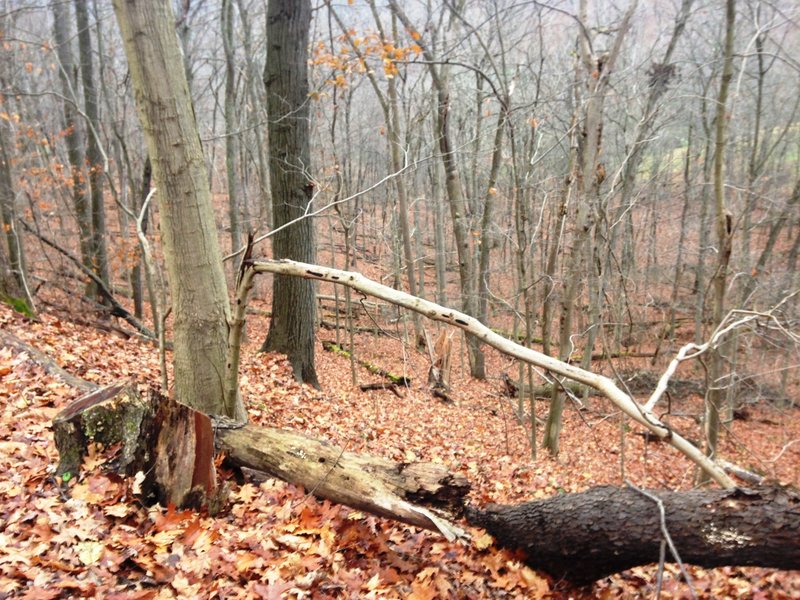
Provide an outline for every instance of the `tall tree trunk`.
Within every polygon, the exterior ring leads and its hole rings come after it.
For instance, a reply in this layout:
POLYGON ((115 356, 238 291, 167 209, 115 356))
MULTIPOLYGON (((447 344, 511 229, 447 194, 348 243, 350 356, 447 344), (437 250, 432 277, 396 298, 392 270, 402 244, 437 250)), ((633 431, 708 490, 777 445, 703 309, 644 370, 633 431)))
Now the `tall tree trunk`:
MULTIPOLYGON (((716 216, 716 229, 718 248, 718 258, 716 270, 712 280, 714 293, 713 322, 715 328, 719 326, 725 317, 725 305, 728 268, 732 251, 733 219, 726 207, 724 183, 724 169, 726 138, 727 99, 733 74, 733 53, 735 18, 735 0, 726 0, 726 21, 724 47, 723 66, 717 103, 716 118, 714 169, 713 173, 716 216)), ((723 342, 711 355, 708 375, 705 420, 706 452, 708 456, 714 457, 716 453, 720 422, 720 411, 724 390, 722 386, 725 358, 730 348, 729 342, 723 342)), ((708 477, 702 472, 700 476, 702 482, 708 481, 708 477)))
MULTIPOLYGON (((276 233, 273 238, 273 257, 314 262, 316 253, 314 219, 303 217, 314 195, 314 186, 309 173, 311 164, 310 149, 308 85, 308 45, 311 14, 310 0, 270 0, 267 15, 267 56, 264 74, 269 118, 269 157, 274 226, 278 227, 298 219, 294 224, 276 233)), ((273 280, 273 306, 270 330, 260 350, 281 352, 287 355, 297 380, 319 387, 314 361, 316 300, 313 282, 277 275, 273 280)))
MULTIPOLYGON (((419 38, 416 43, 421 47, 424 58, 427 62, 436 97, 436 134, 445 174, 445 188, 449 202, 458 257, 462 299, 462 310, 469 315, 476 315, 477 307, 475 289, 474 262, 469 223, 469 212, 463 189, 451 133, 450 108, 450 91, 447 77, 436 67, 437 61, 430 48, 419 38)), ((468 334, 467 341, 470 358, 470 367, 472 376, 481 379, 485 377, 483 356, 480 341, 468 334)), ((407 31, 417 31, 396 0, 389 0, 389 5, 407 31)))
POLYGON ((80 255, 82 264, 88 268, 92 269, 91 250, 91 205, 89 195, 84 183, 84 160, 81 131, 76 108, 78 83, 77 70, 72 45, 73 34, 70 26, 72 22, 69 9, 69 4, 60 0, 55 0, 52 5, 53 9, 53 30, 57 56, 60 64, 59 74, 64 98, 63 104, 64 122, 63 127, 72 182, 73 203, 79 234, 80 255))
POLYGON ((237 126, 235 118, 236 107, 235 80, 235 55, 233 35, 234 22, 233 5, 233 0, 223 0, 221 9, 222 13, 221 23, 223 44, 225 59, 225 78, 224 115, 226 137, 225 142, 225 156, 229 209, 229 219, 231 246, 233 252, 237 251, 241 245, 241 238, 235 161, 238 138, 236 131, 237 126))
MULTIPOLYGON (((131 278, 132 294, 135 308, 134 313, 136 317, 142 319, 144 310, 143 308, 144 298, 142 271, 142 257, 140 256, 131 270, 131 278)), ((152 166, 149 156, 145 158, 142 170, 142 174, 139 186, 131 185, 131 193, 138 194, 139 198, 134 201, 135 212, 140 211, 150 190, 152 177, 152 166)), ((149 221, 146 210, 142 216, 142 233, 146 235, 149 221)), ((158 331, 160 324, 156 323, 154 318, 153 330, 158 331)), ((131 175, 131 180, 133 183, 133 175, 131 175)))
MULTIPOLYGON (((609 80, 638 2, 633 0, 624 15, 611 49, 607 55, 595 56, 592 51, 587 29, 588 15, 588 0, 581 0, 579 18, 583 26, 579 35, 578 45, 582 76, 577 79, 588 87, 588 94, 585 103, 577 152, 577 161, 574 167, 575 184, 578 203, 571 252, 565 277, 565 287, 561 300, 561 314, 559 324, 559 356, 562 361, 567 361, 572 351, 572 324, 583 274, 590 278, 594 277, 595 235, 599 180, 596 175, 601 147, 605 94, 609 84, 609 80)), ((550 409, 544 434, 543 446, 553 454, 558 454, 564 400, 559 386, 553 386, 550 409)), ((599 327, 599 297, 591 298, 594 286, 590 285, 590 304, 593 320, 590 326, 599 327)), ((583 356, 591 355, 595 335, 589 335, 583 356)))
POLYGON ((269 186, 269 170, 264 139, 264 128, 259 125, 265 113, 265 102, 262 85, 263 83, 253 58, 252 41, 252 30, 249 15, 244 4, 243 0, 236 0, 243 33, 243 46, 247 68, 246 86, 248 98, 251 105, 250 116, 248 123, 255 140, 259 191, 259 212, 257 229, 265 229, 271 225, 271 204, 269 186))
POLYGON ((11 169, 10 156, 8 150, 7 131, 4 125, 0 124, 0 229, 0 264, 0 301, 11 299, 24 299, 29 310, 34 311, 33 300, 28 290, 26 278, 26 269, 24 247, 16 226, 16 198, 11 169))
POLYGON ((81 78, 83 90, 85 112, 87 123, 86 157, 91 205, 91 228, 90 245, 92 268, 96 275, 108 286, 109 282, 109 271, 105 235, 105 213, 102 182, 105 163, 99 140, 100 126, 97 89, 95 83, 93 52, 87 4, 87 0, 74 0, 78 33, 81 78))
POLYGON ((228 324, 230 310, 205 163, 175 28, 175 17, 169 0, 138 2, 130 0, 114 0, 114 6, 123 39, 139 113, 153 167, 153 174, 158 193, 162 238, 175 318, 174 327, 174 393, 177 400, 206 413, 222 414, 240 421, 246 417, 239 397, 230 407, 223 404, 228 324))

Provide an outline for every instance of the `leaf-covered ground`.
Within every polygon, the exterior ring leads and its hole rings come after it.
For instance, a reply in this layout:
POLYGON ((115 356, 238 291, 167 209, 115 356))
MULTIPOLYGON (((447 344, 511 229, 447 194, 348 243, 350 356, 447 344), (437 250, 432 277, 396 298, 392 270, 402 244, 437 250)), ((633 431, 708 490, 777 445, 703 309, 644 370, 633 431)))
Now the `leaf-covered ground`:
MULTIPOLYGON (((62 493, 52 475, 57 459, 50 424, 54 416, 79 394, 22 353, 0 346, 0 523, 0 597, 33 598, 428 598, 651 597, 655 591, 657 567, 638 568, 597 583, 592 589, 573 589, 532 570, 509 552, 496 549, 488 536, 474 529, 472 543, 448 543, 438 535, 323 502, 284 482, 253 476, 241 486, 233 480, 229 508, 216 518, 165 507, 140 505, 132 491, 135 483, 102 473, 103 452, 88 458, 83 477, 70 480, 68 493, 62 493)), ((398 460, 421 459, 443 463, 471 479, 474 502, 520 502, 607 483, 622 485, 625 478, 642 487, 689 489, 695 474, 693 467, 667 445, 648 443, 635 428, 620 424, 618 413, 595 397, 583 409, 566 411, 561 455, 555 460, 542 453, 532 462, 529 435, 513 416, 516 401, 501 395, 500 373, 516 374, 516 365, 490 352, 488 382, 470 381, 455 352, 450 404, 433 398, 427 388, 428 354, 413 352, 392 336, 369 334, 356 336, 360 357, 413 380, 400 398, 389 391, 360 392, 352 383, 350 361, 317 347, 321 392, 295 383, 283 357, 255 352, 266 330, 263 316, 251 317, 242 369, 242 390, 252 421, 328 439, 352 452, 367 452, 398 460)), ((158 381, 157 351, 145 342, 77 323, 57 313, 43 314, 40 322, 26 320, 2 305, 1 328, 44 352, 70 373, 102 385, 127 377, 142 383, 158 381)), ((800 476, 800 413, 764 403, 748 408, 747 420, 736 420, 722 436, 722 452, 729 460, 796 486, 800 476)), ((708 598, 800 598, 800 574, 752 568, 689 569, 697 596, 708 598)), ((693 416, 701 411, 699 398, 673 398, 671 424, 696 440, 701 434, 693 416)), ((691 595, 672 565, 666 565, 662 598, 682 598, 691 595)), ((356 365, 359 384, 381 380, 356 365)), ((336 338, 333 331, 320 330, 319 340, 336 338)), ((546 404, 538 403, 537 416, 546 417, 546 404)))

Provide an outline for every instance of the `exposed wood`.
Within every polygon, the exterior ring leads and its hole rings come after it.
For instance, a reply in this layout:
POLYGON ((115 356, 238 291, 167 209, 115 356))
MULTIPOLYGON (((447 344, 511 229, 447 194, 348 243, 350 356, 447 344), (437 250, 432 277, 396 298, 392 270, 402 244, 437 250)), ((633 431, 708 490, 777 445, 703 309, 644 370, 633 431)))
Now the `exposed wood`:
POLYGON ((144 398, 133 383, 121 382, 97 389, 81 397, 58 414, 53 422, 54 435, 60 458, 56 473, 65 482, 79 474, 81 464, 91 444, 99 444, 104 450, 116 449, 111 464, 116 472, 129 476, 140 472, 145 476, 141 486, 143 499, 154 498, 164 505, 205 507, 213 514, 221 507, 226 491, 217 487, 213 458, 215 453, 212 426, 208 416, 163 396, 153 389, 144 398))
POLYGON ((53 421, 54 436, 60 459, 56 474, 66 480, 70 476, 77 475, 82 461, 88 450, 88 445, 93 442, 108 447, 119 444, 116 464, 119 472, 128 474, 142 463, 139 439, 141 432, 141 424, 153 417, 149 403, 141 399, 135 388, 126 381, 94 390, 76 400, 57 415, 53 421))
MULTIPOLYGON (((688 492, 643 492, 633 489, 605 486, 577 494, 564 494, 549 499, 512 506, 489 506, 484 509, 468 509, 467 516, 470 523, 486 528, 500 545, 525 551, 528 565, 579 584, 592 582, 600 578, 635 566, 658 562, 663 535, 659 504, 649 496, 657 498, 664 508, 664 524, 682 562, 708 567, 731 565, 748 565, 787 569, 800 569, 800 496, 796 490, 776 487, 753 490, 696 490, 688 492)), ((675 562, 668 549, 667 560, 675 562)))
POLYGON ((213 465, 214 439, 234 464, 257 470, 306 488, 310 494, 374 514, 440 532, 451 540, 466 534, 448 520, 461 515, 470 486, 463 476, 451 473, 444 465, 423 462, 399 463, 381 457, 351 453, 325 442, 287 431, 241 424, 223 417, 209 417, 152 391, 144 399, 132 384, 120 383, 93 391, 74 402, 54 419, 56 442, 61 458, 57 474, 76 476, 91 443, 99 443, 105 448, 118 447, 114 465, 120 474, 144 473, 143 496, 179 506, 207 507, 212 514, 221 508, 227 490, 216 487, 213 465))
POLYGON ((470 524, 486 528, 501 546, 525 550, 528 565, 576 583, 587 583, 617 571, 658 561, 663 532, 667 531, 683 562, 709 567, 728 565, 754 565, 785 569, 800 569, 800 493, 790 488, 766 487, 756 490, 696 490, 689 492, 648 492, 629 488, 599 487, 580 494, 563 494, 550 499, 511 506, 464 507, 470 484, 464 477, 450 473, 443 465, 431 463, 397 463, 383 458, 351 453, 330 444, 287 431, 239 424, 222 416, 210 418, 152 392, 143 399, 134 385, 124 382, 98 389, 72 403, 54 419, 54 431, 61 458, 57 475, 76 475, 90 442, 117 449, 114 465, 121 474, 144 473, 143 495, 162 500, 164 473, 191 486, 182 503, 194 506, 205 505, 214 514, 225 499, 225 488, 212 494, 212 454, 186 449, 199 439, 199 447, 208 448, 213 435, 233 463, 304 486, 310 494, 377 515, 440 532, 450 540, 466 534, 448 520, 463 515, 470 524), (181 465, 192 475, 178 472, 181 465))
POLYGON ((481 341, 508 355, 566 378, 589 386, 597 390, 633 420, 664 439, 707 473, 721 486, 729 488, 736 487, 732 478, 718 465, 695 446, 668 426, 661 422, 657 415, 640 404, 619 388, 610 378, 590 372, 504 338, 473 318, 463 313, 408 294, 373 281, 358 273, 287 260, 259 260, 252 263, 256 272, 267 272, 341 284, 424 315, 431 319, 449 324, 471 333, 481 341))
POLYGON ((423 462, 399 463, 379 457, 351 453, 323 441, 311 439, 295 433, 245 424, 241 429, 219 430, 218 435, 219 446, 235 464, 254 469, 302 486, 311 494, 364 511, 442 533, 450 540, 462 534, 456 526, 434 513, 434 509, 441 509, 452 515, 459 515, 470 486, 465 477, 450 473, 444 465, 423 462))
POLYGON ((450 388, 449 382, 451 359, 451 339, 448 335, 445 329, 440 330, 436 343, 432 345, 426 331, 425 335, 431 363, 428 374, 428 381, 434 396, 445 401, 450 401, 448 393, 450 388))

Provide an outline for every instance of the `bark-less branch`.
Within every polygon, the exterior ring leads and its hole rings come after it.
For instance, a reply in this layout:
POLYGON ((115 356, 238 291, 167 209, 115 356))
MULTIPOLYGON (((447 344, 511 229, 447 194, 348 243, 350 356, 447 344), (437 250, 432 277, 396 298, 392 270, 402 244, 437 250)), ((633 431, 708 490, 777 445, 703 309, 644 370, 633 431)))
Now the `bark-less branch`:
POLYGON ((657 416, 625 393, 610 379, 561 361, 542 353, 515 343, 492 331, 474 318, 460 312, 388 287, 371 280, 358 273, 287 260, 260 260, 247 262, 247 269, 257 273, 273 273, 341 284, 356 290, 419 313, 431 319, 453 325, 477 337, 483 342, 512 357, 596 389, 631 418, 680 451, 723 487, 734 488, 736 483, 713 460, 703 454, 697 447, 662 423, 657 416))
POLYGON ((732 310, 717 328, 707 342, 699 345, 692 343, 684 345, 677 354, 661 377, 653 393, 644 406, 645 410, 649 411, 653 409, 667 388, 669 381, 674 374, 681 362, 690 359, 697 358, 709 350, 717 347, 722 338, 733 331, 740 329, 746 324, 759 319, 772 321, 781 331, 785 331, 792 338, 791 332, 787 331, 780 323, 775 316, 775 311, 796 295, 800 294, 800 290, 796 290, 781 300, 775 307, 768 311, 762 312, 739 310, 732 310), (731 320, 738 316, 737 320, 731 320))

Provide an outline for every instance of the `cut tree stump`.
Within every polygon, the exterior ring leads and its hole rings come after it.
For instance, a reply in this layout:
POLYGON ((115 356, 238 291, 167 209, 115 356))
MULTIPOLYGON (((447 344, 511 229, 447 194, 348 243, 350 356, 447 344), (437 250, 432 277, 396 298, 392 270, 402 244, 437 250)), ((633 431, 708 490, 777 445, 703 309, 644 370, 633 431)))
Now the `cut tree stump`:
MULTIPOLYGON (((746 565, 769 567, 789 570, 800 569, 800 495, 796 490, 774 486, 750 490, 697 490, 686 492, 644 492, 630 488, 598 487, 583 493, 559 495, 550 499, 511 506, 488 506, 483 509, 467 508, 467 518, 470 523, 484 528, 495 537, 498 545, 522 550, 527 554, 526 562, 532 567, 577 584, 587 584, 603 577, 632 567, 659 562, 663 531, 667 530, 682 562, 707 567, 746 565), (664 519, 662 523, 658 501, 664 508, 664 519)), ((666 549, 666 560, 674 563, 674 557, 666 549)))
POLYGON ((81 397, 56 416, 53 422, 54 435, 60 458, 56 474, 65 482, 79 473, 81 463, 91 444, 99 444, 102 448, 116 450, 110 465, 115 472, 130 476, 140 472, 145 475, 141 486, 143 499, 154 496, 160 503, 186 507, 205 507, 214 515, 224 501, 225 490, 218 490, 213 460, 215 454, 211 421, 208 416, 163 396, 153 389, 144 398, 133 383, 123 382, 100 388, 81 397))

